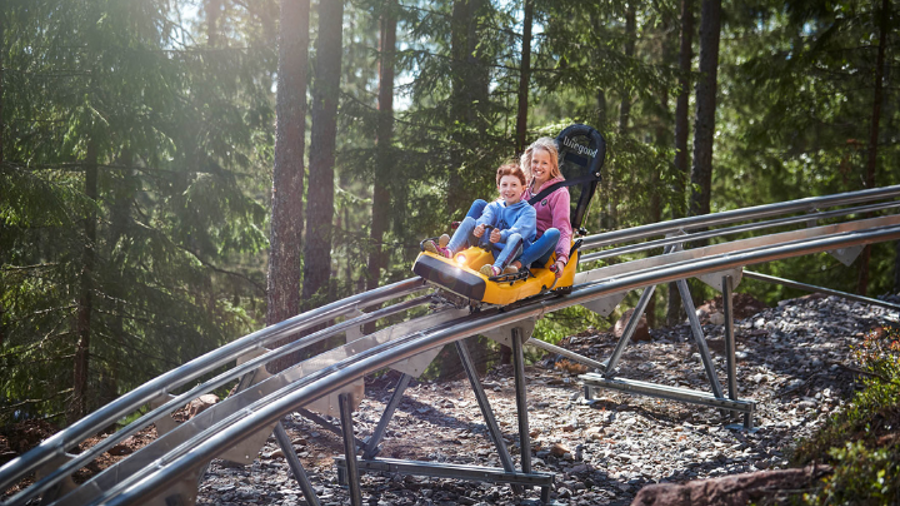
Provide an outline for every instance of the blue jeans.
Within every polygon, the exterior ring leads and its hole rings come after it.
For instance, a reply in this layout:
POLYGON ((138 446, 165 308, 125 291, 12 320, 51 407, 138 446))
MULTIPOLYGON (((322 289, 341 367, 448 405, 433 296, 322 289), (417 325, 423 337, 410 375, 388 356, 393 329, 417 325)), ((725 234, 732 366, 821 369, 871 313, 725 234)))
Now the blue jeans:
POLYGON ((482 214, 484 209, 488 203, 484 200, 480 199, 476 199, 472 204, 466 216, 471 217, 475 219, 479 218, 482 214))
POLYGON ((480 238, 475 237, 472 232, 476 226, 476 220, 482 213, 488 202, 478 198, 472 204, 467 214, 454 233, 447 247, 454 254, 466 247, 477 246, 490 246, 494 252, 495 260, 494 265, 502 269, 520 255, 525 242, 519 234, 511 234, 497 255, 496 250, 501 244, 493 245, 489 240, 489 233, 487 232, 480 238))
POLYGON ((516 258, 522 251, 524 245, 524 241, 520 234, 510 234, 505 244, 499 243, 495 244, 490 242, 489 238, 490 234, 486 231, 480 238, 474 236, 473 232, 476 227, 476 220, 468 215, 459 225, 452 237, 447 247, 454 254, 466 247, 478 246, 483 247, 490 247, 494 254, 495 260, 494 265, 502 269, 516 258), (497 253, 498 247, 502 249, 497 253))
POLYGON ((560 232, 555 228, 549 228, 544 232, 542 236, 526 249, 518 259, 523 267, 529 268, 531 265, 536 263, 535 267, 543 268, 555 250, 560 237, 560 232))
MULTIPOLYGON (((543 268, 549 260, 557 245, 560 237, 560 232, 555 228, 549 228, 532 245, 525 249, 518 259, 523 267, 530 268, 530 266, 536 262, 535 267, 543 268)), ((478 199, 473 202, 466 217, 479 218, 487 204, 484 200, 478 199)))

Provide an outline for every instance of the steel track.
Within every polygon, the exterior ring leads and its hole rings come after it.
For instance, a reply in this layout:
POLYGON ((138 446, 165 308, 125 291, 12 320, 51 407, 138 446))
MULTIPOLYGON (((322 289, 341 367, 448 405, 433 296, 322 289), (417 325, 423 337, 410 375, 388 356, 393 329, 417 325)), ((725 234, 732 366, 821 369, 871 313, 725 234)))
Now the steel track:
MULTIPOLYGON (((243 405, 203 425, 187 423, 164 436, 131 465, 114 466, 69 494, 62 494, 54 504, 133 504, 145 502, 162 503, 174 490, 190 503, 200 471, 211 459, 262 430, 266 438, 280 418, 303 405, 336 393, 373 372, 466 337, 540 318, 543 314, 627 291, 691 277, 724 272, 759 263, 900 238, 900 216, 894 215, 873 220, 859 220, 829 230, 809 231, 778 237, 768 244, 765 239, 732 248, 720 244, 698 255, 697 250, 688 250, 661 263, 635 261, 632 267, 618 267, 614 277, 580 273, 585 280, 566 295, 543 295, 502 309, 487 310, 433 324, 434 315, 409 319, 392 339, 355 353, 295 380, 277 376, 253 384, 255 389, 271 381, 271 390, 254 398, 245 395, 243 405), (419 322, 430 327, 416 329, 419 322)), ((316 309, 249 335, 198 358, 147 383, 79 421, 26 454, 0 467, 0 489, 4 490, 32 472, 44 468, 46 477, 1 504, 23 504, 64 484, 71 473, 128 436, 165 417, 191 399, 238 378, 246 377, 273 359, 370 322, 411 309, 425 302, 421 297, 359 315, 361 309, 408 296, 426 288, 418 279, 409 279, 316 309), (151 402, 161 405, 78 457, 66 453, 91 435, 151 402), (242 364, 175 397, 171 393, 235 359, 244 359, 242 364), (339 318, 348 318, 271 352, 265 348, 276 341, 339 318)), ((651 225, 586 237, 583 250, 636 241, 664 234, 814 210, 816 214, 780 219, 713 232, 702 232, 702 237, 714 237, 787 224, 897 208, 897 201, 822 212, 823 208, 894 199, 900 195, 900 185, 891 187, 775 204, 651 225)), ((686 235, 603 251, 603 257, 692 240, 696 236, 686 235)), ((137 452, 123 463, 142 454, 137 452)))

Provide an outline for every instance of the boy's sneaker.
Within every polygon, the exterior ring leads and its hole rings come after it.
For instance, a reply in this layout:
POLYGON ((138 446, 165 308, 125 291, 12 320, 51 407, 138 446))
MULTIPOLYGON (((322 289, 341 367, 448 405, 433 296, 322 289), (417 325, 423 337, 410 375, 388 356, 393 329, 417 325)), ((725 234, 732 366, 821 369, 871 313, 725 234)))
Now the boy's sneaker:
POLYGON ((480 268, 480 273, 488 277, 495 277, 501 274, 501 270, 497 267, 490 264, 485 264, 480 268))
POLYGON ((438 240, 438 246, 442 248, 447 248, 448 245, 451 239, 449 235, 445 233, 440 236, 438 240))
POLYGON ((433 240, 426 240, 423 246, 425 251, 447 258, 451 258, 452 255, 449 249, 438 244, 433 240))

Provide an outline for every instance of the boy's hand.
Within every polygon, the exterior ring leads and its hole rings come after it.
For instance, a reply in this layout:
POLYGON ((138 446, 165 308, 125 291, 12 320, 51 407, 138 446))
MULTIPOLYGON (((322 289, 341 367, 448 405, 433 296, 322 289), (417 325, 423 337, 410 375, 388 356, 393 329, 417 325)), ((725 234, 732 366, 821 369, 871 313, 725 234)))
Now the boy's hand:
POLYGON ((481 225, 477 225, 472 232, 475 237, 480 238, 484 235, 485 227, 482 223, 481 225))
POLYGON ((499 229, 495 228, 491 231, 490 238, 490 242, 494 243, 498 243, 501 239, 501 232, 499 229))
POLYGON ((560 260, 550 266, 550 270, 555 273, 557 279, 562 276, 565 264, 560 260))

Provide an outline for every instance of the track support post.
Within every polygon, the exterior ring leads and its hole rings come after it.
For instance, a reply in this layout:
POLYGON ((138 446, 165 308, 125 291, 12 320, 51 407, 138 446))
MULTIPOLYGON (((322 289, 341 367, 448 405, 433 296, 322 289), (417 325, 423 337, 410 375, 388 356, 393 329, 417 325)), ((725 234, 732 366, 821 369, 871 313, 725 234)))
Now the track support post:
POLYGON ((403 373, 400 378, 396 387, 373 433, 365 443, 363 457, 365 459, 373 459, 379 452, 378 446, 382 440, 388 424, 402 399, 404 393, 412 378, 410 375, 403 373))
POLYGON ((360 476, 356 453, 356 444, 353 429, 351 400, 349 394, 343 393, 339 395, 339 402, 341 425, 343 432, 343 441, 346 463, 346 468, 350 498, 350 502, 352 506, 362 506, 362 502, 360 484, 360 476))
POLYGON ((319 506, 318 498, 304 469, 301 463, 281 422, 279 421, 276 425, 274 432, 275 437, 285 456, 288 462, 289 466, 295 477, 307 503, 311 506, 319 506))
MULTIPOLYGON (((479 379, 468 349, 463 339, 455 342, 463 366, 469 379, 483 416, 490 436, 496 447, 501 464, 506 472, 514 472, 515 468, 511 457, 507 448, 500 429, 482 385, 479 379)), ((512 485, 513 490, 518 494, 523 492, 521 485, 512 485)))

